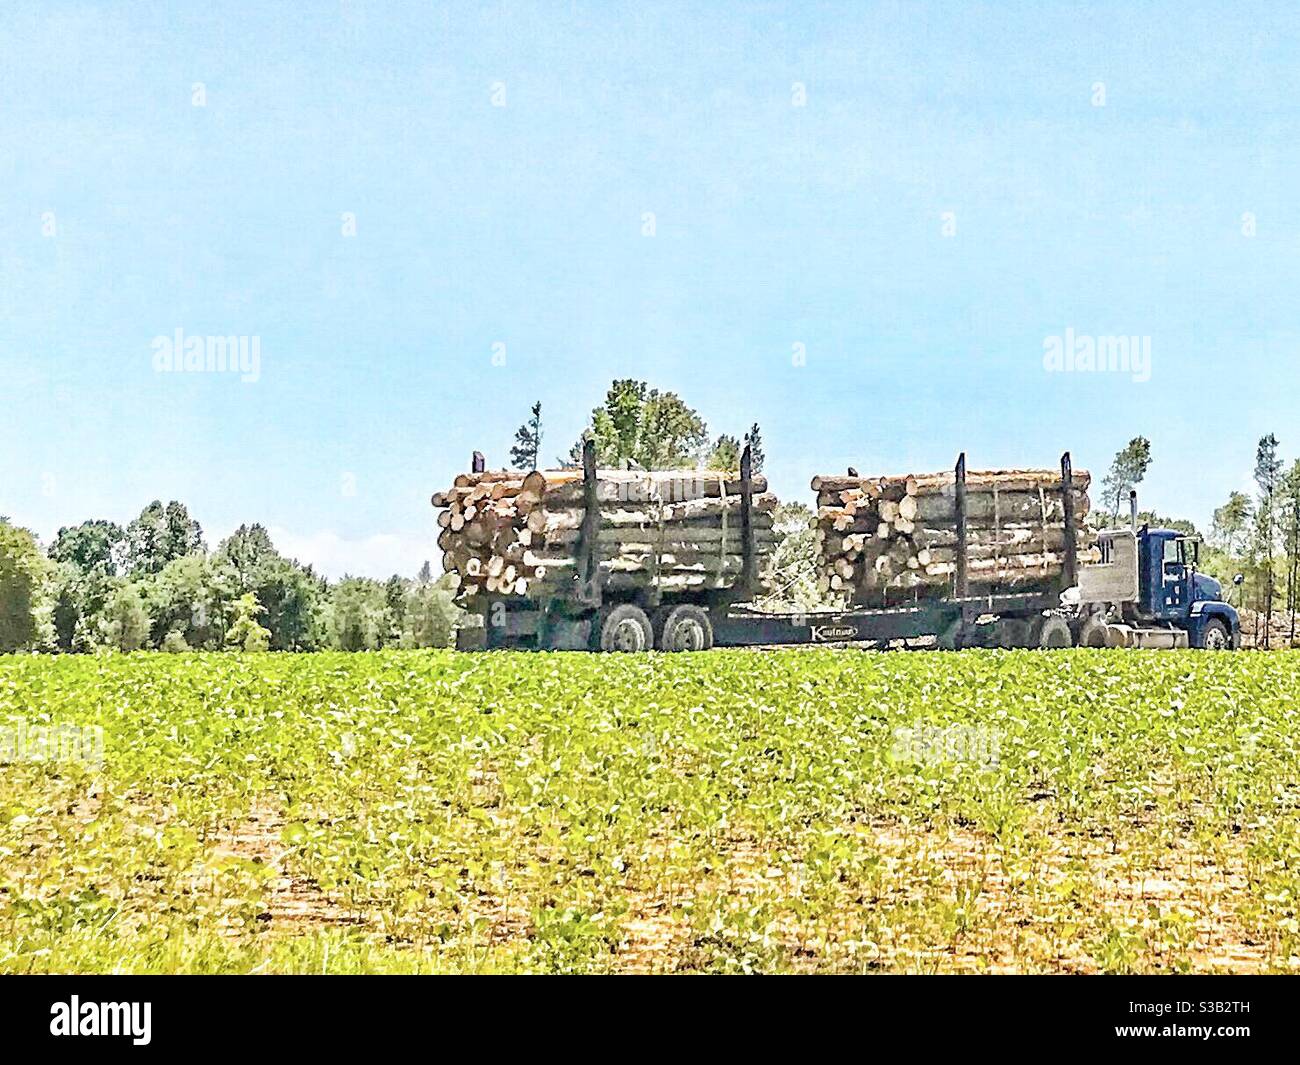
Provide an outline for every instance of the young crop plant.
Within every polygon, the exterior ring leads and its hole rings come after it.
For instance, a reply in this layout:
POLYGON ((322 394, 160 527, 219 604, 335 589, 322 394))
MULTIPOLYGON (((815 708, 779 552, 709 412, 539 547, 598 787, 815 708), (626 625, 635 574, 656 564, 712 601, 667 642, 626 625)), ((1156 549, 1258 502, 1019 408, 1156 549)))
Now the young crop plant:
POLYGON ((1300 808, 1294 790, 1300 775, 1300 653, 970 651, 887 655, 826 650, 609 656, 392 650, 365 654, 161 654, 0 658, 0 972, 1265 972, 1294 970, 1300 952, 1300 808), (102 758, 18 740, 43 728, 102 729, 102 758))

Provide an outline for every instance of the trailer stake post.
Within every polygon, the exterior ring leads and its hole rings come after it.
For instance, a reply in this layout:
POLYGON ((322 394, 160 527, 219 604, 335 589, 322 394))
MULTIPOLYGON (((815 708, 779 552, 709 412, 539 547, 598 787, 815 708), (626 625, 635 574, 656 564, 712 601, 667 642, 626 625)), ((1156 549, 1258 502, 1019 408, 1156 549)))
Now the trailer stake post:
POLYGON ((472 453, 471 466, 471 473, 480 474, 485 471, 485 459, 483 454, 477 450, 472 453))
POLYGON ((1077 583, 1077 560, 1072 469, 1071 455, 1068 451, 1063 454, 1061 461, 1061 486, 1063 506, 1065 553, 1064 565, 1065 587, 1074 587, 1077 583))
POLYGON ((747 598, 752 594, 756 582, 755 563, 756 559, 752 515, 752 455, 750 445, 745 445, 740 462, 741 524, 742 550, 742 564, 741 587, 743 593, 747 598))
POLYGON ((594 440, 588 439, 583 446, 583 479, 585 512, 581 526, 577 559, 578 581, 577 597, 585 606, 600 607, 602 600, 602 592, 600 578, 599 535, 600 517, 594 440))
POLYGON ((955 594, 957 598, 965 598, 968 594, 967 559, 967 536, 966 521, 967 511, 966 488, 966 455, 963 451, 958 458, 955 469, 955 502, 956 524, 955 532, 956 546, 955 594))

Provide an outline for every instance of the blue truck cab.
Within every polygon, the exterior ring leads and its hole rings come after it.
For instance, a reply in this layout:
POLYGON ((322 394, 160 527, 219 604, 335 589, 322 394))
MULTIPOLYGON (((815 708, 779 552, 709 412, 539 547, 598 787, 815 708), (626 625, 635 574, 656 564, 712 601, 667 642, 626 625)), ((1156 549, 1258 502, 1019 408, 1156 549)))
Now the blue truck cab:
POLYGON ((1234 649, 1240 646, 1240 626, 1237 611, 1223 599, 1221 583, 1198 570, 1200 539, 1174 530, 1143 526, 1139 529, 1111 529, 1099 533, 1100 560, 1080 568, 1078 587, 1068 594, 1076 613, 1075 626, 1076 643, 1083 646, 1175 648, 1184 647, 1214 650, 1234 649))
POLYGON ((1152 529, 1144 525, 1138 532, 1139 584, 1138 616, 1146 619, 1170 623, 1187 631, 1190 646, 1198 648, 1225 649, 1238 647, 1240 642, 1240 626, 1237 611, 1224 601, 1220 582, 1198 570, 1200 538, 1165 529, 1152 529))

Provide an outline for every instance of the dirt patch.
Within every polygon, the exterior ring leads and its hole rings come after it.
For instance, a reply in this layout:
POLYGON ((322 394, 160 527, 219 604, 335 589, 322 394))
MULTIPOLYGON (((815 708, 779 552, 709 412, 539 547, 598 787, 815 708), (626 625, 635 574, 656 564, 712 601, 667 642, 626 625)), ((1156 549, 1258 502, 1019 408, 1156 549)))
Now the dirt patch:
MULTIPOLYGON (((292 849, 281 843, 281 834, 286 822, 282 812, 271 799, 257 800, 241 820, 223 826, 216 836, 205 864, 207 872, 224 868, 230 859, 242 859, 266 870, 268 874, 262 887, 263 905, 255 920, 267 923, 274 929, 302 932, 329 926, 362 925, 364 921, 331 898, 313 881, 293 873, 287 868, 286 859, 292 849)), ((239 921, 226 922, 225 930, 234 935, 245 931, 239 921)))
POLYGON ((1029 853, 1003 856, 992 838, 970 829, 873 821, 857 825, 862 850, 872 855, 870 883, 846 881, 841 904, 812 924, 784 902, 802 897, 809 873, 800 861, 776 861, 776 847, 750 837, 726 840, 720 865, 697 882, 671 893, 629 887, 616 970, 636 973, 690 971, 704 962, 689 917, 683 916, 682 903, 714 897, 741 911, 760 900, 774 901, 771 934, 780 945, 781 967, 798 971, 917 971, 1019 973, 1035 971, 1083 973, 1117 970, 1251 973, 1270 971, 1280 964, 1241 924, 1236 914, 1249 897, 1243 845, 1218 858, 1182 844, 1137 858, 1129 844, 1070 831, 1046 820, 1031 833, 1029 853))

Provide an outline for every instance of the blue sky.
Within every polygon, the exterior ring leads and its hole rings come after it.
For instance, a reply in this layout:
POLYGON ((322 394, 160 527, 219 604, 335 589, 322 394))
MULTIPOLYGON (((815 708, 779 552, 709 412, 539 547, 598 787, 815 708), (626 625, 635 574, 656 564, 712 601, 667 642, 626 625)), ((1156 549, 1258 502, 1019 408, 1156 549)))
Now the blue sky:
POLYGON ((1248 484, 1257 437, 1276 431, 1288 458, 1300 454, 1300 306, 1295 293, 1300 240, 1300 14, 1280 4, 427 4, 5 4, 0 34, 0 510, 43 535, 91 516, 126 521, 152 498, 185 500, 214 542, 243 520, 270 525, 280 546, 334 574, 411 572, 435 550, 429 500, 480 448, 499 466, 531 401, 543 401, 547 457, 565 453, 612 378, 632 376, 680 393, 718 434, 761 423, 774 489, 807 502, 813 472, 945 469, 964 448, 973 466, 1052 465, 1064 449, 1098 473, 1131 435, 1150 436, 1155 455, 1143 503, 1203 523, 1229 491, 1248 484), (260 377, 155 372, 152 339, 181 328, 186 334, 259 337, 260 377), (1047 373, 1043 342, 1064 333, 1150 337, 1150 381, 1122 373, 1047 373))

